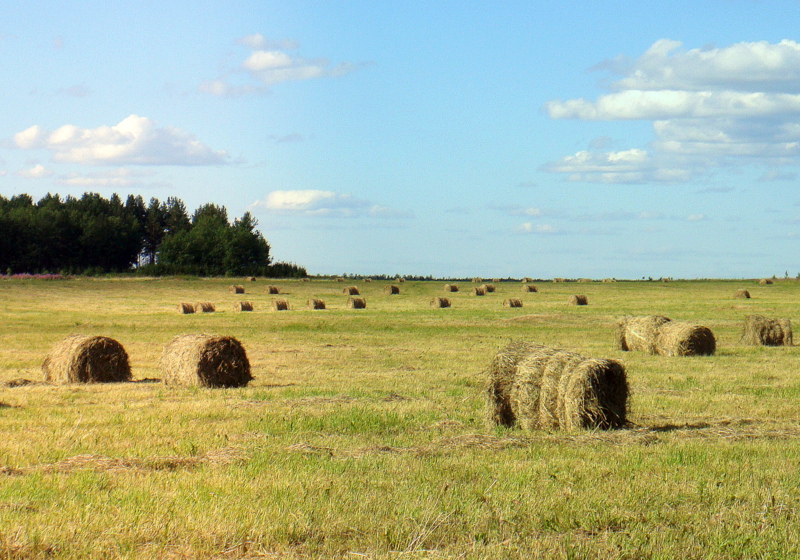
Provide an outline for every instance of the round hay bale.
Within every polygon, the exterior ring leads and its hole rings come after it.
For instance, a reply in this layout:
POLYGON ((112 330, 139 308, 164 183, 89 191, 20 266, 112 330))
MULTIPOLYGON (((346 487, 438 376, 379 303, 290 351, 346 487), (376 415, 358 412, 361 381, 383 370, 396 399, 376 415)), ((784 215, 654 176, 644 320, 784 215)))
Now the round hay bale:
POLYGON ((309 278, 305 277, 301 279, 303 283, 304 282, 309 282, 312 280, 309 278))
POLYGON ((503 304, 505 307, 516 308, 520 307, 519 308, 523 307, 523 303, 521 299, 517 298, 510 298, 506 300, 504 300, 503 304))
POLYGON ((740 298, 749 299, 752 297, 751 296, 748 290, 744 289, 739 289, 734 292, 733 298, 740 298))
POLYGON ((398 294, 400 293, 400 289, 398 286, 394 285, 388 285, 384 286, 383 291, 385 294, 389 294, 391 295, 398 294))
POLYGON ((577 282, 580 283, 592 283, 593 281, 592 279, 586 278, 579 278, 577 282))
POLYGON ((211 313, 215 312, 215 305, 210 302, 199 302, 195 304, 195 310, 204 313, 211 313))
POLYGON ((360 295, 360 293, 357 287, 355 286, 351 286, 343 289, 342 293, 348 295, 360 295))
POLYGON ((202 334, 177 336, 164 347, 160 362, 163 381, 166 385, 213 387, 242 387, 247 385, 252 378, 249 362, 244 348, 239 341, 232 337, 202 334))
POLYGON ((347 308, 352 309, 366 309, 366 299, 359 297, 350 297, 347 301, 347 308))
POLYGON ((131 381, 131 372, 127 354, 121 344, 114 339, 102 336, 70 335, 54 345, 42 364, 42 370, 45 382, 60 383, 94 383, 131 381))
POLYGON ((460 290, 459 289, 458 285, 454 284, 446 284, 444 287, 444 291, 447 292, 457 292, 460 290))
POLYGON ((276 295, 280 293, 280 289, 278 286, 272 285, 268 285, 267 288, 267 293, 271 295, 276 295))
POLYGON ((178 304, 178 309, 179 313, 186 314, 194 314, 195 312, 195 308, 193 304, 183 302, 178 304))
POLYGON ((252 282, 257 281, 257 278, 255 277, 248 277, 247 280, 248 281, 252 282))
POLYGON ((234 310, 238 312, 253 312, 253 306, 251 302, 247 301, 239 301, 234 306, 234 310))
POLYGON ((522 287, 522 291, 525 293, 534 293, 538 292, 538 290, 536 286, 527 284, 522 287))
POLYGON ((750 315, 745 318, 743 332, 740 340, 745 344, 752 345, 775 346, 793 346, 793 336, 790 319, 773 319, 758 315, 750 315))
POLYGON ((403 277, 398 277, 396 280, 397 282, 402 283, 406 281, 407 280, 403 277))
POLYGON ((713 355, 716 349, 716 340, 711 330, 706 327, 689 323, 676 321, 671 321, 665 323, 658 328, 655 341, 657 354, 668 356, 692 356, 699 355, 708 356, 713 355))
POLYGON ((576 305, 580 306, 584 305, 588 305, 588 299, 586 295, 572 295, 567 302, 571 305, 576 305))
POLYGON ((575 353, 525 342, 516 341, 509 344, 494 357, 488 369, 487 397, 489 418, 492 423, 507 426, 519 426, 526 429, 555 429, 598 428, 603 429, 618 428, 625 425, 627 412, 628 384, 624 367, 617 361, 586 358, 575 353))
POLYGON ((493 278, 492 280, 493 284, 494 282, 495 284, 500 283, 501 280, 498 278, 493 278))
POLYGON ((370 278, 365 278, 363 279, 364 283, 368 283, 372 282, 372 279, 370 278))
POLYGON ((556 277, 557 278, 553 278, 552 282, 555 283, 561 283, 565 282, 565 280, 564 278, 556 277))
POLYGON ((766 279, 761 279, 759 282, 760 285, 772 285, 773 283, 774 282, 770 279, 768 279, 764 278, 766 279))
POLYGON ((325 303, 322 299, 312 298, 307 301, 307 306, 311 309, 317 310, 320 309, 326 309, 325 303))
POLYGON ((244 287, 240 285, 233 285, 229 287, 229 291, 232 293, 237 294, 244 294, 245 292, 244 287))
POLYGON ((284 311, 289 310, 289 305, 288 300, 284 299, 273 299, 272 302, 272 309, 276 311, 284 311))
POLYGON ((344 282, 344 278, 336 278, 336 282, 344 282))
POLYGON ((485 284, 482 286, 486 294, 487 293, 494 293, 495 291, 495 286, 491 284, 485 284))
POLYGON ((477 287, 473 287, 472 291, 473 295, 478 296, 484 296, 486 293, 485 288, 482 286, 475 286, 477 287))
POLYGON ((520 281, 523 283, 528 283, 533 282, 533 278, 529 277, 525 277, 520 281))
POLYGON ((451 299, 444 297, 435 297, 430 301, 430 306, 436 308, 447 308, 451 307, 451 299))
POLYGON ((658 329, 664 324, 670 322, 669 318, 662 316, 653 315, 649 316, 627 316, 619 320, 616 325, 615 334, 616 348, 625 351, 643 351, 653 355, 657 353, 656 344, 658 329))
POLYGON ((483 281, 484 280, 480 277, 475 277, 471 279, 472 283, 482 283, 483 281))

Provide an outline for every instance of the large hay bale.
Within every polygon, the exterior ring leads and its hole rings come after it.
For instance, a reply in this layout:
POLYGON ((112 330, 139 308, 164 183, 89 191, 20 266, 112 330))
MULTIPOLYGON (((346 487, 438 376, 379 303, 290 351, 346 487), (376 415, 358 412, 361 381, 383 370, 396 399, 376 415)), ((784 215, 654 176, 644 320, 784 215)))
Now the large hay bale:
POLYGON ((194 314, 195 312, 195 307, 194 305, 190 303, 183 302, 178 304, 178 309, 179 313, 186 314, 194 314))
POLYGON ((54 345, 42 364, 42 370, 45 382, 62 383, 86 383, 131 381, 131 372, 127 354, 121 344, 114 339, 102 336, 70 335, 54 345))
POLYGON ((486 294, 487 293, 494 293, 495 291, 495 286, 491 284, 485 284, 482 286, 486 294))
POLYGON ((766 279, 761 279, 759 282, 760 285, 769 285, 773 284, 773 280, 769 279, 764 278, 766 279))
POLYGON ((326 309, 325 302, 321 299, 314 298, 310 298, 307 302, 307 306, 311 309, 317 310, 320 309, 326 309))
POLYGON ((716 340, 711 330, 706 327, 689 323, 676 321, 671 321, 665 323, 658 328, 656 339, 656 352, 661 355, 670 356, 692 356, 699 355, 708 356, 713 355, 716 349, 716 340))
POLYGON ((347 301, 347 308, 352 309, 362 309, 366 308, 366 299, 359 297, 350 297, 347 301))
POLYGON ((438 308, 447 308, 451 307, 451 299, 444 297, 434 297, 430 303, 431 307, 438 308))
POLYGON ((279 311, 284 311, 289 310, 289 304, 288 300, 284 299, 276 299, 272 300, 272 310, 279 311))
POLYGON ((211 313, 215 312, 215 305, 210 302, 199 302, 195 304, 195 310, 198 310, 203 313, 211 313))
POLYGON ((473 287, 472 291, 473 295, 478 296, 484 296, 486 293, 485 288, 482 286, 475 286, 477 287, 473 287))
POLYGON ((534 293, 538 292, 538 290, 536 286, 527 284, 522 287, 522 291, 525 293, 534 293))
POLYGON ((793 346, 793 337, 791 325, 791 321, 785 318, 779 319, 768 318, 760 315, 748 315, 745 320, 741 341, 746 344, 751 345, 776 346, 793 346))
POLYGON ((496 355, 489 366, 487 391, 489 418, 495 424, 533 429, 620 428, 626 423, 628 386, 624 367, 617 361, 586 358, 572 352, 515 340, 496 355))
POLYGON ((521 299, 517 298, 510 298, 506 300, 504 300, 503 305, 506 307, 515 308, 519 308, 523 307, 523 303, 521 299))
POLYGON ((163 382, 168 385, 212 387, 239 387, 246 386, 252 378, 249 362, 244 348, 239 341, 231 337, 202 334, 177 336, 164 347, 160 362, 163 382))
POLYGON ((272 285, 268 285, 267 288, 267 293, 271 295, 275 295, 280 293, 280 289, 278 286, 272 285))
POLYGON ((621 350, 626 351, 643 351, 653 355, 657 353, 656 344, 657 333, 660 326, 670 321, 667 317, 655 315, 648 316, 627 316, 619 320, 616 326, 615 335, 616 347, 621 350))
POLYGON ((458 285, 454 284, 446 284, 444 287, 444 291, 447 292, 457 292, 460 290, 459 289, 458 285))
POLYGON ((586 295, 572 295, 567 302, 571 305, 588 305, 588 299, 586 295))
POLYGON ((348 295, 359 295, 360 293, 357 287, 355 286, 351 286, 343 289, 342 293, 348 295))
POLYGON ((234 310, 240 312, 253 312, 253 306, 251 302, 247 301, 239 301, 234 306, 234 310))
POLYGON ((244 294, 245 292, 244 287, 240 285, 233 285, 229 287, 229 291, 232 293, 237 294, 244 294))
POLYGON ((398 294, 400 293, 400 289, 398 286, 394 285, 388 285, 384 286, 383 291, 385 294, 389 294, 391 295, 398 294))
POLYGON ((733 298, 740 298, 749 299, 752 297, 751 296, 748 290, 744 289, 739 289, 734 292, 733 298))

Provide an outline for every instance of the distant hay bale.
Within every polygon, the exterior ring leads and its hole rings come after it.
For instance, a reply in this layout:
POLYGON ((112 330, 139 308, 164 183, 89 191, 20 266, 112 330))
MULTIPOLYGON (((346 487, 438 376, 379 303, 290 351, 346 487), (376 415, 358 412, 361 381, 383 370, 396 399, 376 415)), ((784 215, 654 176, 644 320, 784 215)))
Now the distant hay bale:
POLYGON ((303 281, 301 282, 310 282, 311 280, 311 279, 307 277, 303 277, 301 280, 303 281))
POLYGON ((402 277, 398 277, 396 280, 397 282, 402 283, 406 281, 406 279, 402 277))
POLYGON ((523 307, 523 303, 521 299, 517 298, 510 298, 506 300, 504 300, 503 305, 506 307, 511 307, 516 308, 523 307))
POLYGON ((307 302, 308 308, 316 310, 321 309, 326 309, 326 306, 324 300, 315 298, 310 298, 307 302))
POLYGON ((247 385, 252 378, 249 362, 244 348, 239 341, 231 337, 202 334, 177 336, 164 347, 160 361, 163 382, 168 385, 211 387, 242 387, 247 385))
POLYGON ((257 278, 255 277, 248 277, 247 280, 248 281, 252 282, 257 281, 257 278))
POLYGON ((779 319, 773 319, 758 315, 750 315, 745 318, 744 327, 741 340, 744 344, 752 345, 775 346, 793 346, 793 337, 791 325, 791 321, 785 318, 779 319))
POLYGON ((581 283, 592 283, 593 281, 592 279, 586 278, 581 278, 576 282, 581 283))
POLYGON ((525 277, 520 281, 523 283, 528 283, 533 282, 533 278, 529 277, 525 277))
POLYGON ((247 301, 240 301, 235 304, 234 310, 240 312, 253 312, 253 306, 251 302, 247 301))
POLYGON ((444 291, 447 292, 457 292, 460 290, 459 289, 458 285, 454 284, 446 284, 444 287, 444 291))
POLYGON ((751 296, 748 290, 744 289, 739 289, 734 292, 734 298, 742 298, 749 299, 752 297, 751 296))
POLYGON ((658 328, 671 320, 667 317, 655 315, 648 316, 626 316, 618 321, 615 330, 615 336, 616 348, 625 351, 643 351, 652 355, 657 354, 656 343, 658 328))
POLYGON ((389 294, 391 295, 400 293, 400 289, 398 286, 394 285, 386 285, 383 287, 383 291, 385 294, 389 294))
POLYGON ((475 277, 470 280, 474 283, 482 283, 483 281, 484 280, 480 277, 475 277))
POLYGON ((558 278, 553 278, 552 282, 557 283, 561 283, 565 282, 565 280, 564 278, 556 277, 558 278))
POLYGON ((276 295, 280 293, 280 289, 278 286, 272 285, 268 285, 267 288, 267 293, 271 295, 276 295))
POLYGON ((289 310, 289 305, 288 300, 284 299, 276 299, 272 300, 272 309, 278 311, 282 311, 289 310))
POLYGON ((612 278, 604 278, 602 281, 602 283, 612 283, 616 282, 616 280, 612 278))
POLYGON ((70 335, 54 345, 42 364, 42 370, 45 382, 60 383, 94 383, 131 381, 131 373, 128 356, 121 344, 114 339, 102 336, 70 335))
POLYGON ((500 283, 500 279, 496 278, 494 278, 493 277, 492 282, 496 284, 496 283, 500 283))
POLYGON ((620 363, 612 360, 586 358, 576 353, 515 340, 494 357, 488 369, 487 395, 489 418, 496 425, 519 426, 525 429, 552 429, 573 430, 579 428, 593 428, 608 429, 623 427, 626 421, 628 393, 628 385, 625 369, 620 363))
POLYGON ((195 307, 194 305, 190 303, 183 302, 178 304, 178 311, 183 314, 191 314, 195 313, 195 307))
POLYGON ((199 302, 195 304, 195 310, 204 313, 211 313, 215 312, 215 307, 214 303, 208 302, 199 302))
POLYGON ((244 294, 245 292, 244 287, 240 285, 233 285, 229 287, 229 291, 232 293, 237 294, 244 294))
POLYGON ((336 282, 344 282, 344 278, 336 278, 336 282))
POLYGON ((434 297, 430 303, 431 307, 438 308, 447 308, 451 307, 451 299, 444 297, 434 297))
POLYGON ((365 278, 362 280, 366 283, 368 283, 372 282, 372 279, 371 278, 365 278))
POLYGON ((472 291, 473 295, 478 296, 484 296, 486 293, 485 288, 482 286, 477 286, 472 288, 472 291))
POLYGON ((760 285, 769 285, 773 284, 773 280, 769 279, 764 278, 766 279, 761 279, 759 282, 760 285))
POLYGON ((481 287, 483 287, 486 293, 494 293, 495 291, 495 286, 492 284, 485 284, 481 287))
POLYGON ((588 299, 586 295, 572 295, 567 302, 571 305, 577 305, 581 306, 584 305, 588 305, 588 299))
POLYGON ((348 295, 359 295, 360 293, 357 287, 355 286, 351 286, 343 289, 342 293, 348 295))
POLYGON ((528 284, 527 284, 522 287, 522 291, 525 293, 534 293, 538 292, 538 290, 536 286, 528 284))
POLYGON ((347 301, 347 308, 352 309, 362 309, 366 308, 366 299, 359 297, 350 297, 347 301))
POLYGON ((666 356, 708 356, 713 355, 716 349, 716 340, 711 330, 706 327, 685 322, 671 321, 659 326, 656 338, 656 350, 658 354, 666 356))

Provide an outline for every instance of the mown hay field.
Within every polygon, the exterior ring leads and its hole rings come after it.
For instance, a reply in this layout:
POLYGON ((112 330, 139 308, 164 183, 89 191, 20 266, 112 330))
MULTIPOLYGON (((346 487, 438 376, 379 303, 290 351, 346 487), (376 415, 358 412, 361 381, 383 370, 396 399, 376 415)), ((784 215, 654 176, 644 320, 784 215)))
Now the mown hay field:
POLYGON ((444 282, 405 282, 397 295, 384 294, 382 281, 358 284, 367 308, 351 310, 338 282, 222 279, 81 279, 56 281, 0 280, 0 558, 520 558, 674 559, 784 558, 800 556, 800 375, 798 347, 750 347, 739 341, 746 315, 800 319, 800 286, 797 282, 705 281, 582 283, 589 305, 568 305, 573 283, 536 282, 538 293, 521 293, 521 283, 497 282, 495 292, 476 298, 467 288, 449 294, 451 308, 431 308, 430 301, 444 292, 444 282), (494 355, 511 340, 522 340, 624 363, 631 392, 628 428, 611 431, 529 431, 486 425, 485 372, 494 355), (234 336, 245 347, 254 379, 244 388, 216 389, 163 385, 158 363, 164 346, 177 335, 201 333, 234 336), (42 383, 41 363, 54 344, 71 334, 100 335, 119 340, 129 355, 132 383, 50 385, 42 383), (615 322, 624 315, 659 315, 710 327, 718 343, 714 356, 670 357, 616 349, 615 322), (214 302, 214 313, 179 314, 179 302, 214 302), (267 284, 278 285, 290 309, 274 312, 267 284), (233 308, 245 297, 254 311, 242 314, 233 308), (324 299, 327 309, 309 309, 307 300, 324 299), (509 297, 522 298, 523 308, 502 306, 509 297), (736 288, 747 288, 752 299, 733 298, 736 288), (246 295, 230 293, 230 283, 244 284, 246 295))

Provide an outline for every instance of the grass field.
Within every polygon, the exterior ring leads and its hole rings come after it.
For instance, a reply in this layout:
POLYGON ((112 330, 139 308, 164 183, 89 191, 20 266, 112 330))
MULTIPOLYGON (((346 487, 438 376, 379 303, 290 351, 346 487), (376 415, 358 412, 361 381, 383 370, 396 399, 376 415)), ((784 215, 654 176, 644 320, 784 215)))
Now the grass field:
POLYGON ((705 559, 800 558, 800 377, 797 348, 745 347, 738 342, 745 314, 800 318, 800 282, 782 281, 766 287, 751 281, 537 283, 539 293, 522 293, 520 283, 500 282, 495 293, 474 297, 465 282, 458 293, 443 293, 444 282, 404 282, 398 295, 383 294, 385 282, 247 281, 245 295, 229 294, 230 279, 82 279, 51 281, 30 279, 0 282, 0 558, 490 558, 705 559), (494 354, 511 339, 521 339, 624 362, 631 388, 630 428, 608 432, 528 432, 485 425, 484 372, 494 354), (162 348, 175 334, 204 332, 234 336, 246 347, 255 379, 247 388, 219 390, 164 387, 158 365, 162 348), (121 341, 129 354, 135 382, 103 385, 44 385, 40 365, 53 343, 72 333, 106 335, 121 341), (614 349, 613 322, 624 314, 660 314, 705 325, 715 332, 718 350, 714 357, 667 358, 614 349), (366 310, 346 310, 343 286, 356 285, 367 302, 366 310), (179 315, 177 303, 214 301, 217 313, 179 315), (276 297, 289 299, 290 311, 273 312, 269 303, 276 297), (310 296, 325 299, 328 310, 310 310, 304 305, 310 296), (451 297, 451 309, 429 308, 433 296, 451 297), (579 307, 566 304, 572 294, 587 294, 590 305, 579 307), (254 313, 234 313, 235 301, 253 301, 254 313), (523 308, 502 307, 508 297, 523 298, 523 308), (748 288, 753 299, 733 299, 736 288, 748 288), (267 295, 267 283, 280 285, 281 296, 267 295))

